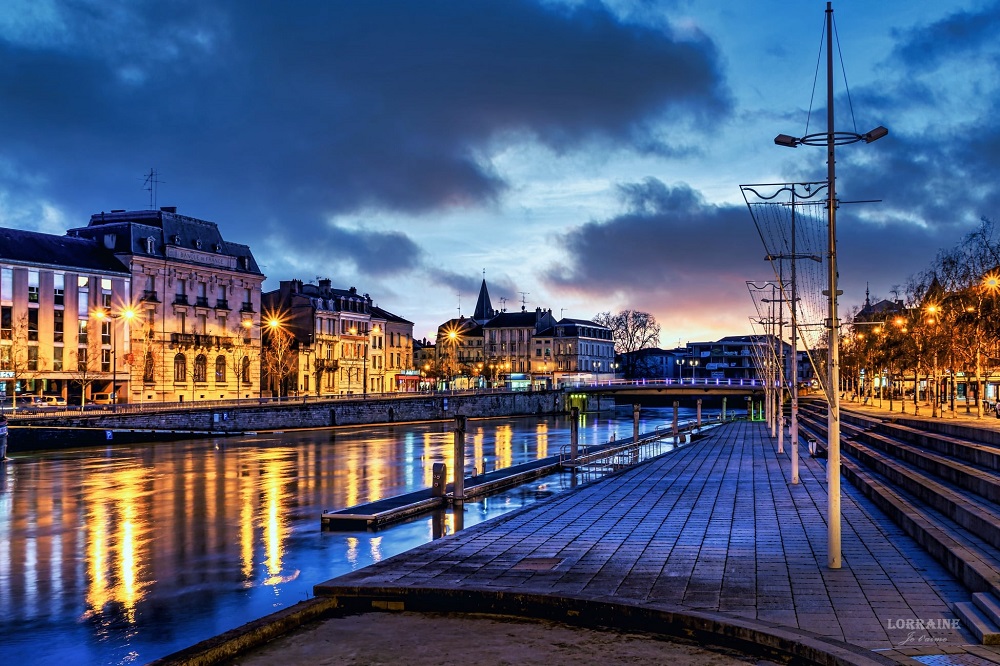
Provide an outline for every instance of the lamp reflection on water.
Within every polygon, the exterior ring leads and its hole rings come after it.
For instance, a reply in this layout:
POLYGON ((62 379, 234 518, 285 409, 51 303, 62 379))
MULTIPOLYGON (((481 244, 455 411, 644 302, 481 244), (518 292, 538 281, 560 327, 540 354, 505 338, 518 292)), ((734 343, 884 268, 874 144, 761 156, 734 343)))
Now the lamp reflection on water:
POLYGON ((138 505, 147 494, 145 472, 142 468, 120 469, 104 483, 97 482, 87 483, 84 488, 84 502, 92 510, 87 520, 88 587, 86 597, 86 617, 105 612, 112 606, 121 611, 123 621, 131 625, 136 622, 136 607, 154 581, 143 578, 148 573, 149 547, 149 523, 141 518, 138 505))

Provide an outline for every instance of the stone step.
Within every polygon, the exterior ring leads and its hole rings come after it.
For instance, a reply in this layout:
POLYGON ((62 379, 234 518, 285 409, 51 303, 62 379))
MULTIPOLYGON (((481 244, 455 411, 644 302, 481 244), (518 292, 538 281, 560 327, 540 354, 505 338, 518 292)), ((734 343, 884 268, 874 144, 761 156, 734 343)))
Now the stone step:
POLYGON ((947 517, 961 527, 975 534, 995 547, 1000 548, 1000 512, 993 503, 984 501, 963 489, 938 478, 930 473, 902 460, 895 459, 872 446, 856 441, 843 441, 842 450, 867 467, 883 476, 891 483, 947 517))
POLYGON ((956 602, 952 604, 952 609, 962 622, 964 627, 976 636, 983 645, 1000 645, 1000 628, 981 610, 972 602, 956 602))
POLYGON ((1000 603, 994 595, 989 593, 978 592, 973 594, 972 601, 995 625, 1000 626, 1000 603))
POLYGON ((894 485, 875 472, 865 467, 850 456, 844 455, 842 468, 845 477, 951 573, 971 592, 1000 592, 1000 551, 894 485))

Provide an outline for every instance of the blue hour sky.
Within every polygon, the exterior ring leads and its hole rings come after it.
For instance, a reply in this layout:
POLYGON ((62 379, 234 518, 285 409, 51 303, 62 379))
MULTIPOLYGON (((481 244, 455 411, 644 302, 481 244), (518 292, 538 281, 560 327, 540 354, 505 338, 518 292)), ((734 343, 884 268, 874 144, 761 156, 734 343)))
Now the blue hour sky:
MULTIPOLYGON (((384 0, 275 2, 226 0, 6 0, 0 8, 0 225, 54 233, 85 224, 93 212, 150 207, 142 176, 152 168, 160 175, 155 204, 218 223, 226 239, 249 244, 273 288, 283 279, 324 279, 371 294, 378 304, 415 322, 415 335, 431 337, 438 324, 460 312, 471 315, 484 269, 495 307, 550 307, 557 316, 588 318, 601 311, 634 308, 652 312, 662 324, 661 346, 750 332, 747 316, 755 313, 744 282, 771 277, 759 237, 739 191, 739 184, 824 179, 825 149, 776 147, 775 134, 804 135, 827 5, 821 0, 736 2, 681 0, 384 0)), ((996 210, 1000 195, 999 1, 844 0, 834 3, 835 21, 858 132, 884 124, 891 134, 875 144, 846 146, 838 151, 838 192, 844 200, 881 199, 879 204, 843 208, 838 222, 842 307, 862 303, 866 284, 881 298, 996 210)), ((838 129, 853 130, 842 72, 837 69, 838 129)), ((825 91, 821 74, 809 132, 825 130, 825 91)))

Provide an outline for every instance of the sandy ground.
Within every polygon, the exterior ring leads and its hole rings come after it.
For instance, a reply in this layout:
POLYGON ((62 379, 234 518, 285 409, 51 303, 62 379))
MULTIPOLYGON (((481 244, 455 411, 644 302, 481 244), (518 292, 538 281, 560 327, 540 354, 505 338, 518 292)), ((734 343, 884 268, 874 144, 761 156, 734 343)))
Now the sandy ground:
POLYGON ((370 613, 326 620, 300 629, 232 662, 244 666, 270 665, 291 666, 299 664, 326 665, 397 665, 416 666, 525 665, 554 666, 564 664, 666 664, 708 666, 742 666, 765 663, 738 653, 709 650, 698 646, 672 642, 647 635, 584 629, 553 622, 491 616, 405 613, 370 613))

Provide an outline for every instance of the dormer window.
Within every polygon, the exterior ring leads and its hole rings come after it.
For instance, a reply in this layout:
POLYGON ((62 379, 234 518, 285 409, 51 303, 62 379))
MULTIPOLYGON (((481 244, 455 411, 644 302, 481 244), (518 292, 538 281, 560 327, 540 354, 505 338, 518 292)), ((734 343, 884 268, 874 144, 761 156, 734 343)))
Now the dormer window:
POLYGON ((154 252, 154 237, 148 237, 144 239, 145 249, 146 253, 151 254, 154 252))
POLYGON ((170 237, 171 243, 175 245, 179 245, 180 243, 180 239, 179 235, 175 234, 170 237))
POLYGON ((201 249, 202 243, 200 239, 195 239, 194 242, 194 247, 197 249, 201 249))

